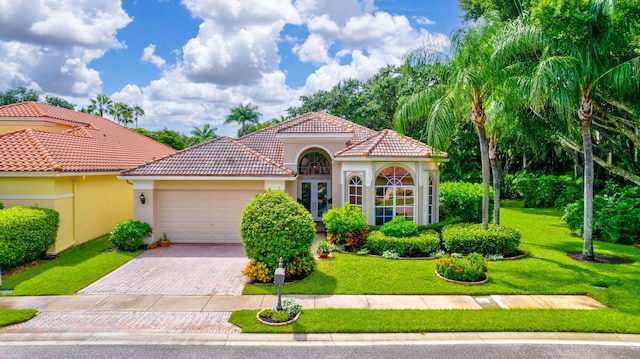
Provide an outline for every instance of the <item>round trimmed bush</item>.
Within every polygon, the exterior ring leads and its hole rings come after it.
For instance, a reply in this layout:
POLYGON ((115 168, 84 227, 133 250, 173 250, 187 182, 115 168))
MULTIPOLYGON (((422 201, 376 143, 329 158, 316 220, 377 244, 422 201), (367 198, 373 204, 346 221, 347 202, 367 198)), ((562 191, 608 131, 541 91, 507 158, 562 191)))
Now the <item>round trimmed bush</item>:
POLYGON ((408 220, 401 216, 396 216, 390 221, 384 224, 379 230, 386 236, 395 237, 410 237, 418 235, 418 227, 412 220, 408 220))
POLYGON ((487 230, 483 231, 481 225, 475 224, 464 223, 447 226, 443 228, 442 235, 443 244, 446 250, 451 253, 469 254, 475 252, 485 255, 493 255, 510 256, 516 254, 520 241, 521 236, 519 230, 497 225, 490 224, 487 230))
POLYGON ((59 214, 55 210, 40 208, 28 208, 18 206, 0 210, 0 267, 5 269, 14 267, 20 264, 30 262, 46 252, 49 247, 55 243, 56 238, 59 225, 59 214))
POLYGON ((117 224, 114 230, 110 234, 110 241, 119 249, 125 251, 137 251, 144 243, 144 239, 152 234, 152 228, 148 223, 139 221, 131 220, 117 224))
POLYGON ((273 280, 273 275, 279 263, 279 258, 283 258, 286 278, 298 278, 305 277, 313 271, 315 263, 310 250, 316 234, 315 223, 310 213, 301 205, 284 192, 268 190, 266 193, 257 195, 255 199, 243 210, 240 228, 240 232, 247 257, 251 260, 243 272, 253 281, 269 282, 273 280))
POLYGON ((440 249, 440 236, 434 231, 427 231, 421 232, 418 236, 406 237, 399 237, 387 236, 380 231, 373 231, 369 233, 366 242, 366 248, 372 253, 381 255, 388 251, 394 252, 403 257, 426 257, 440 249))

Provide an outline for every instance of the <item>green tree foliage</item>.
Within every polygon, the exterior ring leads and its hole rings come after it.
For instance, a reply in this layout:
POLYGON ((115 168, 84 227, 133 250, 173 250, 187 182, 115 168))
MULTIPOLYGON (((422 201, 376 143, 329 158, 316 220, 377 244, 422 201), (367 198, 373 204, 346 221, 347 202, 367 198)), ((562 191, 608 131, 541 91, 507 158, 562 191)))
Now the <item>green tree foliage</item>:
POLYGON ((6 105, 15 103, 32 101, 37 102, 39 101, 39 96, 34 90, 23 87, 18 87, 16 88, 10 89, 5 92, 0 92, 0 105, 6 105))
POLYGON ((287 278, 304 277, 310 274, 314 267, 314 261, 310 250, 316 234, 315 223, 310 213, 301 205, 284 192, 268 190, 266 193, 257 195, 255 199, 246 206, 242 213, 240 232, 247 257, 251 260, 244 272, 253 280, 259 280, 267 282, 272 280, 274 271, 278 267, 279 259, 282 258, 285 266, 287 278), (254 268, 259 268, 264 272, 259 275, 254 272, 254 268))
POLYGON ((189 146, 191 142, 190 138, 174 130, 170 130, 165 127, 161 130, 152 131, 141 128, 137 128, 133 130, 145 136, 155 140, 177 150, 181 150, 189 146))
POLYGON ((496 12, 502 21, 512 20, 517 18, 530 8, 532 0, 458 0, 460 7, 464 12, 464 19, 469 20, 476 20, 487 15, 492 12, 496 12))
POLYGON ((236 123, 240 125, 238 132, 238 137, 241 137, 247 134, 247 126, 251 124, 258 124, 261 113, 257 112, 259 106, 254 106, 249 103, 245 105, 240 103, 239 107, 232 109, 230 114, 225 121, 224 124, 236 123))
POLYGON ((53 96, 48 96, 48 94, 45 98, 45 103, 55 106, 68 109, 71 110, 75 110, 75 104, 72 103, 61 98, 53 96))
POLYGON ((213 128, 208 122, 201 127, 203 128, 198 128, 197 126, 193 126, 193 130, 191 132, 192 137, 190 139, 190 144, 193 145, 209 141, 216 138, 218 136, 214 133, 218 128, 213 128))
POLYGON ((109 109, 113 102, 108 96, 104 95, 97 95, 95 99, 91 99, 90 104, 87 108, 87 112, 99 116, 104 117, 104 114, 109 112, 109 109))

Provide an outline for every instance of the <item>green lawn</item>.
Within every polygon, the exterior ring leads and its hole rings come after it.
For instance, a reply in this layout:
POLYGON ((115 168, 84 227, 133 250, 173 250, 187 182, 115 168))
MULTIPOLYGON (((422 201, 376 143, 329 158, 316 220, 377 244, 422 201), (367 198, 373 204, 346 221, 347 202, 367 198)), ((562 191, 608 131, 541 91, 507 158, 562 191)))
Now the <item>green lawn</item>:
POLYGON ((74 293, 114 270, 142 252, 126 252, 109 250, 113 247, 107 235, 61 252, 57 259, 49 261, 25 271, 3 278, 1 289, 12 289, 12 292, 0 294, 1 295, 25 296, 30 295, 68 295, 74 293))
MULTIPOLYGON (((406 319, 396 311, 375 311, 392 323, 388 331, 440 331, 471 330, 510 330, 635 332, 640 333, 640 287, 637 282, 640 277, 640 248, 595 241, 595 254, 611 254, 635 260, 635 264, 620 264, 616 265, 578 262, 568 257, 565 252, 582 250, 582 239, 570 233, 557 210, 523 209, 518 202, 504 202, 501 212, 503 225, 518 228, 522 234, 521 249, 530 254, 526 259, 489 262, 489 282, 481 286, 463 286, 443 281, 435 277, 435 260, 391 260, 347 254, 335 254, 335 260, 319 261, 317 271, 303 281, 287 284, 283 288, 284 294, 460 294, 477 295, 500 294, 588 294, 608 305, 610 309, 591 311, 496 310, 463 311, 464 321, 447 321, 452 311, 429 311, 414 314, 413 319, 406 319), (595 323, 584 326, 582 318, 589 318, 595 323), (595 285, 605 285, 609 289, 595 289, 595 285), (437 321, 424 320, 425 316, 437 321)), ((336 310, 341 318, 356 317, 352 324, 340 330, 350 332, 372 331, 381 325, 359 310, 336 310)), ((231 321, 249 331, 296 331, 295 326, 277 329, 254 325, 250 311, 234 313, 231 321)), ((314 320, 316 310, 305 310, 300 319, 305 331, 326 331, 321 321, 314 320)), ((275 286, 247 285, 243 294, 275 294, 275 286)))

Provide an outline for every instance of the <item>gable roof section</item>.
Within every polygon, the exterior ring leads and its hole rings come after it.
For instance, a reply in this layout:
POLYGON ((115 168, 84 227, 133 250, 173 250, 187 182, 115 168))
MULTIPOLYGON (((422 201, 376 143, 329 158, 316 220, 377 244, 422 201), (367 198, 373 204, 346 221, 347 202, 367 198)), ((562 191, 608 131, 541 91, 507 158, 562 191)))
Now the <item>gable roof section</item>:
POLYGON ((61 132, 53 132, 41 130, 26 129, 0 134, 0 172, 94 172, 107 171, 118 172, 177 151, 104 118, 40 103, 24 102, 0 107, 0 122, 5 118, 46 118, 56 122, 69 124, 71 129, 61 132))
POLYGON ((238 139, 238 142, 264 155, 280 165, 284 162, 283 151, 283 144, 277 138, 277 134, 327 134, 332 133, 349 134, 353 134, 352 140, 348 144, 359 142, 375 134, 377 132, 349 121, 323 112, 310 112, 259 131, 244 136, 238 139))
POLYGON ((246 176, 250 177, 257 176, 281 176, 292 177, 296 175, 292 171, 276 163, 272 160, 231 138, 223 136, 202 144, 191 147, 176 153, 123 172, 122 176, 246 176))
MULTIPOLYGON (((378 133, 335 154, 335 158, 356 157, 394 157, 399 158, 430 158, 435 154, 430 146, 406 136, 401 135, 394 131, 387 129, 378 133)), ((446 153, 439 152, 435 155, 446 157, 446 153)))

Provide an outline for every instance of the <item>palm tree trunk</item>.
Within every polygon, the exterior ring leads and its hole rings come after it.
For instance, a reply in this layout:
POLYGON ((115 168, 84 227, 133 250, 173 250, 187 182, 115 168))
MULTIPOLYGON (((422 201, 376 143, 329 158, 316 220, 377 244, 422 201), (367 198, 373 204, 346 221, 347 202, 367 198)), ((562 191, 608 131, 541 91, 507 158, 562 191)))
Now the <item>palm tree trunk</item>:
POLYGON ((584 154, 584 203, 583 226, 583 238, 584 242, 582 255, 585 260, 593 261, 594 257, 592 231, 593 203, 593 188, 594 172, 593 151, 592 140, 590 131, 592 108, 591 96, 587 93, 583 93, 581 97, 581 106, 579 112, 579 116, 581 123, 584 154))
POLYGON ((472 112, 471 119, 477 128, 478 131, 479 143, 481 151, 481 161, 483 184, 482 213, 482 226, 483 230, 488 230, 489 204, 490 169, 488 147, 488 143, 484 124, 486 120, 486 115, 483 108, 482 101, 474 101, 472 112))
POLYGON ((488 148, 489 152, 489 159, 491 167, 492 178, 494 191, 493 223, 499 226, 500 222, 500 179, 499 168, 496 153, 497 141, 495 131, 491 135, 488 148))

